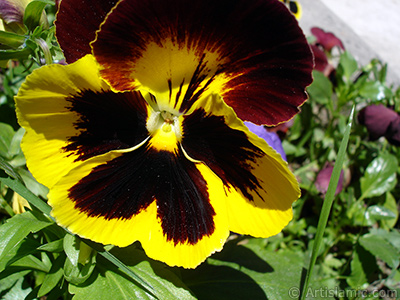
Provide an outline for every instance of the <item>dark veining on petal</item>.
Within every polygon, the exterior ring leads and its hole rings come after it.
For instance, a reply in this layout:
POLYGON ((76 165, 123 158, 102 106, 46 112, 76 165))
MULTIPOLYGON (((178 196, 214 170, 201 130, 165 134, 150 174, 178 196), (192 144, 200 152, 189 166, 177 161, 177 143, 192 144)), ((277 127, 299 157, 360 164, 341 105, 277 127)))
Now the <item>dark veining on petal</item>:
POLYGON ((75 204, 75 208, 92 217, 101 216, 107 219, 130 219, 148 207, 153 201, 157 202, 158 211, 157 215, 161 222, 162 229, 168 241, 172 241, 176 244, 183 243, 195 244, 205 236, 211 235, 214 230, 214 224, 213 217, 215 213, 209 201, 207 184, 195 164, 186 159, 181 151, 174 153, 152 149, 147 143, 131 153, 126 153, 115 159, 93 169, 91 173, 85 177, 69 190, 69 196, 75 204))
POLYGON ((257 192, 261 188, 261 184, 252 172, 253 168, 252 163, 255 163, 257 159, 263 156, 264 152, 249 141, 245 133, 241 131, 232 129, 225 124, 224 117, 219 116, 209 115, 202 109, 198 109, 191 114, 186 116, 183 122, 183 132, 182 145, 188 155, 194 159, 202 161, 218 176, 221 178, 225 186, 231 185, 242 192, 247 199, 253 200, 252 192, 257 192))
POLYGON ((175 104, 174 103, 174 108, 176 108, 179 102, 179 99, 181 95, 183 86, 185 82, 185 78, 184 78, 181 83, 179 87, 179 89, 176 95, 175 104))
POLYGON ((196 69, 192 77, 187 90, 180 108, 180 112, 184 112, 190 109, 190 108, 200 97, 202 93, 206 90, 209 85, 213 80, 216 74, 210 74, 211 70, 207 68, 207 61, 205 61, 205 54, 203 53, 200 59, 196 69), (198 87, 204 82, 205 82, 204 86, 201 88, 198 87))
POLYGON ((73 125, 80 130, 79 135, 68 137, 70 143, 62 149, 67 152, 71 152, 78 155, 77 160, 85 160, 91 157, 106 153, 112 150, 123 149, 132 147, 142 142, 147 138, 148 134, 146 126, 147 111, 145 101, 139 92, 115 93, 109 91, 95 92, 90 90, 86 90, 68 98, 67 101, 71 103, 71 106, 67 107, 70 111, 76 112, 81 118, 73 125))

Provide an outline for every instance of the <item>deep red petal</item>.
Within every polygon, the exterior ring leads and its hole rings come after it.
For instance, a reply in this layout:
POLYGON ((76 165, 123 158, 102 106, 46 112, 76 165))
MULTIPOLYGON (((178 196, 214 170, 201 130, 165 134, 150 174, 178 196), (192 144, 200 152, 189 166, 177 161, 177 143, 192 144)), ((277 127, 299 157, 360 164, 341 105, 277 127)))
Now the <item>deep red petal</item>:
POLYGON ((94 40, 96 32, 108 13, 119 0, 62 0, 59 7, 55 24, 56 26, 56 36, 68 63, 71 63, 87 54, 91 54, 90 42, 94 40))
MULTIPOLYGON (((135 88, 134 81, 139 68, 137 64, 146 52, 148 45, 156 45, 165 51, 167 42, 184 51, 196 53, 195 66, 187 66, 191 73, 183 74, 180 83, 193 77, 193 71, 205 55, 213 53, 215 60, 201 65, 209 91, 221 94, 225 102, 234 108, 239 117, 254 123, 272 125, 288 120, 298 112, 298 108, 306 99, 305 87, 312 82, 311 72, 313 65, 312 56, 309 46, 296 20, 283 4, 275 0, 260 0, 256 1, 240 0, 173 0, 169 1, 159 0, 132 0, 120 2, 107 18, 93 45, 94 55, 103 67, 102 76, 117 90, 135 88), (213 82, 220 79, 224 84, 213 86, 213 82), (218 67, 210 69, 210 65, 218 67)), ((167 81, 171 78, 165 78, 164 86, 168 87, 167 81)), ((145 69, 142 63, 140 70, 145 69)))

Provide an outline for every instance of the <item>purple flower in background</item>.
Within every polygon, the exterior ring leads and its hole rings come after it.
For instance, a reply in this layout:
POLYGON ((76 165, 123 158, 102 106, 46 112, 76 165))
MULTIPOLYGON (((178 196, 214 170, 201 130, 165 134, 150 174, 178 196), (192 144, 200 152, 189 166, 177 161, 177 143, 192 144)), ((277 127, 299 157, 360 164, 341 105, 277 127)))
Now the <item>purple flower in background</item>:
POLYGON ((286 155, 282 146, 281 140, 276 132, 270 132, 263 126, 259 126, 254 124, 250 122, 244 122, 244 124, 248 127, 250 131, 266 141, 271 147, 281 155, 282 159, 287 160, 286 155))
POLYGON ((393 145, 400 146, 400 116, 396 112, 380 103, 379 105, 371 105, 364 108, 359 112, 358 116, 358 120, 360 124, 364 125, 367 129, 369 133, 370 139, 373 141, 378 139, 383 136, 393 145))
MULTIPOLYGON (((327 164, 318 174, 316 180, 315 185, 318 191, 323 194, 326 194, 328 188, 332 173, 333 169, 333 165, 329 164, 327 164)), ((335 195, 339 194, 342 191, 343 187, 343 171, 341 171, 341 172, 338 183, 335 193, 335 195)))

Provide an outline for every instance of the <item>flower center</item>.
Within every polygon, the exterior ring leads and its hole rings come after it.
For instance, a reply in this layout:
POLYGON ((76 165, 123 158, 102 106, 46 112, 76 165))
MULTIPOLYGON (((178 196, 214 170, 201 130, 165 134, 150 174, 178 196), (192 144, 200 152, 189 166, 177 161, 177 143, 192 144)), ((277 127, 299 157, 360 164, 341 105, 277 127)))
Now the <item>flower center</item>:
POLYGON ((181 140, 182 134, 179 118, 180 117, 166 110, 160 112, 158 111, 152 111, 146 125, 149 132, 151 136, 151 146, 161 151, 167 151, 174 152, 177 148, 178 144, 181 140))

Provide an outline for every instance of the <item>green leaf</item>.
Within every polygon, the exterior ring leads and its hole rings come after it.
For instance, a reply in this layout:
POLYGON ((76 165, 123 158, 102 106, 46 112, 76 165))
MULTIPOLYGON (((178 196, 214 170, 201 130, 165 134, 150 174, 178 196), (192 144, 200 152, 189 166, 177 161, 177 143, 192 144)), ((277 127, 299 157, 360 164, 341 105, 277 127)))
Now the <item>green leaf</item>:
POLYGON ((351 54, 347 51, 345 51, 340 57, 338 71, 349 81, 352 75, 358 70, 358 66, 357 62, 351 54))
POLYGON ((14 286, 17 282, 19 280, 31 272, 31 270, 20 270, 18 271, 14 269, 15 270, 9 270, 6 272, 2 272, 0 275, 0 295, 3 295, 14 286))
POLYGON ((62 252, 64 249, 63 245, 64 241, 64 239, 58 239, 60 240, 53 241, 43 245, 42 245, 36 249, 40 251, 54 252, 52 253, 58 252, 62 252))
POLYGON ((4 170, 6 174, 17 180, 23 181, 22 180, 22 179, 16 170, 9 164, 0 156, 0 169, 4 170))
POLYGON ((39 298, 46 295, 47 294, 54 288, 55 288, 62 278, 64 273, 63 270, 64 263, 66 258, 65 255, 60 255, 54 262, 49 272, 46 276, 38 292, 38 296, 39 298))
POLYGON ((0 226, 0 261, 2 266, 3 264, 2 260, 7 257, 7 253, 15 247, 30 233, 37 232, 50 225, 53 224, 51 221, 46 222, 46 221, 39 220, 29 211, 23 213, 8 219, 6 223, 0 226))
POLYGON ((189 300, 194 298, 175 274, 162 263, 148 259, 144 252, 131 246, 123 249, 116 249, 114 253, 119 258, 133 271, 153 288, 155 295, 150 294, 138 286, 136 282, 122 272, 107 260, 100 256, 98 256, 96 267, 91 277, 86 283, 79 285, 70 285, 69 288, 70 293, 74 294, 74 300, 86 299, 90 298, 99 300, 108 299, 110 294, 116 299, 185 299, 189 300))
POLYGON ((376 223, 377 221, 388 220, 392 220, 396 218, 396 214, 389 209, 384 207, 380 205, 375 205, 368 207, 368 208, 366 212, 365 217, 368 223, 368 225, 372 225, 376 223))
POLYGON ((307 89, 307 91, 314 102, 315 101, 321 104, 326 104, 330 101, 332 101, 332 91, 333 87, 331 81, 321 72, 317 71, 313 71, 313 82, 307 89))
POLYGON ((12 127, 9 125, 5 123, 0 123, 0 156, 6 158, 10 158, 10 156, 8 152, 9 150, 10 145, 14 135, 14 131, 12 127))
POLYGON ((371 232, 371 234, 379 236, 383 238, 393 246, 397 249, 398 252, 400 252, 400 233, 398 229, 393 229, 390 231, 385 230, 380 228, 372 228, 370 232, 371 232))
POLYGON ((383 205, 383 207, 389 210, 394 214, 394 218, 393 219, 385 220, 382 221, 382 225, 383 227, 387 226, 389 228, 393 228, 397 222, 399 216, 399 212, 397 207, 397 203, 396 200, 392 194, 393 193, 387 192, 386 195, 385 201, 383 205))
POLYGON ((12 156, 18 155, 18 154, 22 153, 20 146, 22 138, 25 132, 25 129, 21 127, 15 133, 10 143, 9 150, 9 154, 12 156))
POLYGON ((384 85, 378 81, 367 81, 369 82, 365 82, 359 89, 359 92, 361 96, 367 99, 370 99, 374 101, 380 101, 390 96, 391 91, 384 85))
POLYGON ((380 258, 385 262, 393 269, 397 268, 399 266, 400 252, 391 244, 387 240, 380 236, 369 233, 370 234, 363 235, 359 240, 360 245, 365 249, 375 256, 380 258))
POLYGON ((65 253, 66 253, 73 266, 77 266, 78 264, 79 263, 83 265, 91 261, 91 257, 94 252, 93 248, 92 248, 85 243, 77 236, 71 234, 67 234, 64 238, 64 242, 63 244, 65 253))
POLYGON ((40 21, 42 17, 43 11, 46 5, 51 4, 49 5, 54 5, 54 1, 44 0, 35 0, 30 2, 27 6, 25 10, 24 16, 24 20, 23 18, 24 23, 30 31, 33 31, 36 27, 40 25, 40 21))
POLYGON ((391 190, 395 187, 396 183, 396 175, 398 166, 398 162, 395 156, 388 153, 382 153, 370 163, 366 169, 364 176, 360 179, 361 185, 361 199, 379 196, 386 192, 391 190))
POLYGON ((0 262, 0 272, 2 273, 6 272, 10 269, 9 265, 28 255, 35 253, 40 245, 38 241, 28 236, 28 237, 23 240, 21 240, 23 241, 14 247, 14 248, 7 252, 0 262))
POLYGON ((12 59, 12 60, 27 59, 30 54, 32 53, 31 49, 27 48, 22 48, 24 49, 16 50, 0 50, 0 61, 12 59))
POLYGON ((289 290, 292 288, 299 292, 299 285, 301 277, 304 259, 301 254, 290 251, 283 251, 278 253, 267 251, 255 244, 250 244, 238 245, 234 243, 225 244, 224 250, 220 253, 214 255, 203 264, 194 270, 186 270, 182 271, 183 280, 193 292, 198 299, 217 299, 221 300, 236 299, 256 299, 285 300, 289 299, 289 290))
POLYGON ((378 268, 375 257, 358 244, 355 247, 352 260, 350 265, 351 267, 351 274, 346 280, 350 287, 358 289, 365 284, 369 282, 369 276, 375 272, 378 268))
POLYGON ((10 47, 15 49, 22 45, 24 42, 26 38, 25 36, 21 35, 11 32, 4 31, 0 30, 0 44, 6 45, 10 47))
POLYGON ((76 285, 84 283, 90 276, 94 269, 96 257, 91 248, 87 245, 78 237, 70 234, 66 234, 64 238, 64 250, 68 258, 65 262, 64 269, 64 275, 67 281, 71 283, 76 285), (82 260, 82 255, 86 257, 82 260), (89 247, 89 251, 87 250, 89 247))
POLYGON ((93 272, 95 268, 96 256, 91 256, 92 261, 84 265, 79 264, 76 266, 72 265, 71 261, 68 259, 65 260, 64 269, 64 276, 67 281, 72 284, 77 285, 84 284, 89 278, 93 272))
POLYGON ((50 266, 33 255, 28 255, 23 257, 17 261, 12 263, 11 266, 16 267, 21 267, 24 269, 28 269, 41 271, 46 273, 50 271, 50 266))
POLYGON ((18 171, 27 189, 37 196, 40 196, 45 199, 48 193, 48 188, 37 182, 37 181, 32 175, 29 171, 24 168, 20 168, 18 171))
POLYGON ((32 289, 28 284, 28 287, 25 281, 25 277, 20 277, 14 284, 11 289, 4 294, 2 294, 2 300, 8 300, 25 299, 32 290, 32 289))

